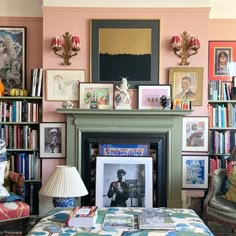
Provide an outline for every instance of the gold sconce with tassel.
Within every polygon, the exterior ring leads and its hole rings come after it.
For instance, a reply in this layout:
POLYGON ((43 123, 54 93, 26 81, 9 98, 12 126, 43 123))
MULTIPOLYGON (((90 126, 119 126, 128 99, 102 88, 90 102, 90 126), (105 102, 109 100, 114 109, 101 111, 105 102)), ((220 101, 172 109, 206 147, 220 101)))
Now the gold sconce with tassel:
POLYGON ((73 36, 67 32, 63 35, 64 41, 64 43, 62 43, 62 40, 60 36, 54 36, 53 38, 51 47, 55 54, 63 58, 64 62, 63 60, 62 65, 69 65, 71 64, 69 60, 70 60, 70 58, 77 55, 80 50, 81 45, 80 42, 80 38, 77 36, 73 36), (62 48, 63 46, 64 52, 60 53, 59 52, 62 48))
POLYGON ((180 36, 173 36, 171 40, 171 50, 173 50, 174 54, 181 58, 179 65, 189 65, 190 63, 189 61, 188 63, 188 58, 193 55, 197 54, 200 47, 200 42, 198 38, 196 37, 191 36, 185 31, 181 34, 181 38, 180 36))

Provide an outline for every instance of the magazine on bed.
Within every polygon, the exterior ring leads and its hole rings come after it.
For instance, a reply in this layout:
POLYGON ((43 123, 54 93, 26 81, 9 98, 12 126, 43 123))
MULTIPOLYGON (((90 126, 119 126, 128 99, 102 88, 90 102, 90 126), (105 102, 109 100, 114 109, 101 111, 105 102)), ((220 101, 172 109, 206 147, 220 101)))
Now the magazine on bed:
POLYGON ((109 228, 113 227, 116 228, 133 229, 134 227, 134 217, 133 215, 123 214, 106 214, 103 223, 103 228, 109 228))
POLYGON ((173 220, 169 212, 159 208, 148 208, 138 215, 139 230, 140 229, 175 229, 175 225, 173 220))

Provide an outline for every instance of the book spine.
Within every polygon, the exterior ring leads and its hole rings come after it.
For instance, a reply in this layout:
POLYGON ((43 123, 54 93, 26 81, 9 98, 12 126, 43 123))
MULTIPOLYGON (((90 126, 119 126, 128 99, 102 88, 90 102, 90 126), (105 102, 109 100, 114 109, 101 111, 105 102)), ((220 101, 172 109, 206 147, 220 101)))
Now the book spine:
POLYGON ((44 69, 40 68, 38 70, 38 81, 37 92, 36 96, 40 97, 41 95, 42 86, 43 74, 43 70, 44 69))

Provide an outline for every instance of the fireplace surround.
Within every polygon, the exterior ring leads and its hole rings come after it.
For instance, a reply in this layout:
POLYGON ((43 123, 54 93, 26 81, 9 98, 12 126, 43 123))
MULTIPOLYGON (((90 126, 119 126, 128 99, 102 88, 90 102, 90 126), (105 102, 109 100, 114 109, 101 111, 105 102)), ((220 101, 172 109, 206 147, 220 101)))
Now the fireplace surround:
POLYGON ((66 115, 67 139, 66 137, 67 155, 67 164, 76 166, 83 177, 83 168, 86 168, 83 159, 84 153, 82 153, 83 139, 84 134, 89 133, 97 133, 138 134, 143 134, 152 136, 156 134, 165 134, 167 143, 166 148, 166 153, 165 157, 166 165, 165 177, 166 181, 165 194, 166 207, 182 207, 181 190, 182 192, 181 181, 181 163, 182 141, 182 117, 191 113, 191 111, 173 110, 93 110, 71 109, 57 109, 57 112, 66 115))

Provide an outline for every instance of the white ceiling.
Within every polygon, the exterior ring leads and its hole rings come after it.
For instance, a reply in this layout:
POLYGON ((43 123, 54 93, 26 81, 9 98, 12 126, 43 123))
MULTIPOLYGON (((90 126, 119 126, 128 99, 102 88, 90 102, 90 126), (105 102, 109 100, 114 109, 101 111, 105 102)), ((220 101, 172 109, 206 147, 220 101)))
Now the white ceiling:
POLYGON ((173 0, 121 0, 117 1, 113 0, 1 0, 0 16, 17 16, 34 17, 38 17, 42 16, 41 6, 54 6, 93 7, 142 7, 140 8, 148 7, 152 8, 154 7, 158 8, 185 7, 211 7, 209 18, 225 18, 230 19, 236 18, 235 10, 236 8, 236 0, 177 0, 179 1, 173 0))

